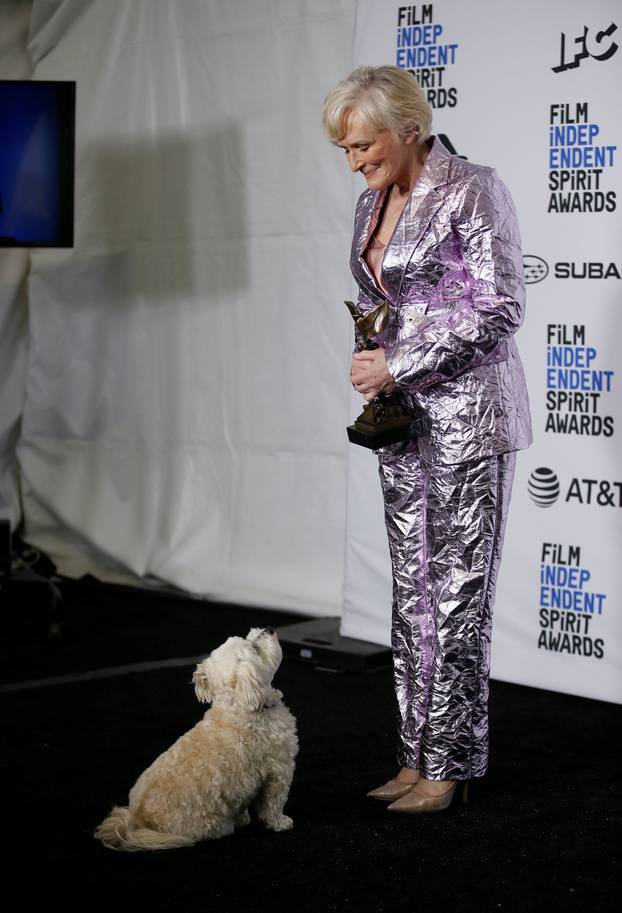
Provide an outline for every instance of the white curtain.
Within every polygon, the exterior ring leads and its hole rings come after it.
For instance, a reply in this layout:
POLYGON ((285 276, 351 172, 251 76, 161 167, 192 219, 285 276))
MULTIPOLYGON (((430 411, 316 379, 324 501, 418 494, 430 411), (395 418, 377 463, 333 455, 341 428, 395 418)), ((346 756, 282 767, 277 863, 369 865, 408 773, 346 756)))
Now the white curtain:
MULTIPOLYGON (((0 519, 8 520, 14 528, 20 519, 19 474, 15 451, 19 435, 24 396, 27 344, 27 310, 26 279, 28 271, 28 252, 21 249, 0 249, 0 519)), ((0 79, 29 79, 31 75, 31 63, 26 47, 31 10, 31 0, 5 0, 0 5, 0 79)))
POLYGON ((30 342, 22 432, 18 448, 27 539, 44 548, 67 574, 93 572, 109 580, 157 580, 215 598, 324 614, 341 612, 343 572, 350 328, 342 299, 351 293, 348 259, 351 224, 351 180, 338 152, 324 139, 319 121, 322 98, 349 69, 353 16, 352 0, 211 0, 34 0, 28 47, 36 79, 77 80, 76 248, 33 252, 29 282, 30 342))

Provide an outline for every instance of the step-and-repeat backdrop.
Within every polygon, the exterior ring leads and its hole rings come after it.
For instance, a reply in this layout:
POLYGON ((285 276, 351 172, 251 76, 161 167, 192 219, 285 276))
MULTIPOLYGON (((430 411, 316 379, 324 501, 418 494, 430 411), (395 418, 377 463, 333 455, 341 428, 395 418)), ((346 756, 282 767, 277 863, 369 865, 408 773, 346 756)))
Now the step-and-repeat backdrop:
MULTIPOLYGON (((517 337, 528 380, 534 428, 534 445, 519 454, 495 610, 492 674, 495 678, 622 703, 622 498, 620 357, 622 249, 619 213, 621 190, 619 88, 622 83, 622 14, 613 0, 528 2, 437 0, 429 4, 404 5, 393 0, 358 0, 353 65, 392 63, 415 73, 435 112, 434 130, 452 150, 471 161, 495 167, 514 197, 521 225, 527 292, 527 317, 517 337)), ((347 572, 342 634, 390 644, 390 570, 375 457, 361 448, 350 447, 347 572)), ((361 400, 353 400, 353 416, 361 400)))

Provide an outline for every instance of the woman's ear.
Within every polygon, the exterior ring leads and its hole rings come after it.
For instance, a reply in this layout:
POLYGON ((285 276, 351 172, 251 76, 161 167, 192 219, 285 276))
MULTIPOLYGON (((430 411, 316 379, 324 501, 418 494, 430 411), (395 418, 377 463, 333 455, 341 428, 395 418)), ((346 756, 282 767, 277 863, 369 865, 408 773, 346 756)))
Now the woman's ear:
POLYGON ((211 703, 213 700, 213 694, 208 677, 208 659, 197 665, 196 669, 193 675, 193 681, 197 698, 201 703, 211 703))

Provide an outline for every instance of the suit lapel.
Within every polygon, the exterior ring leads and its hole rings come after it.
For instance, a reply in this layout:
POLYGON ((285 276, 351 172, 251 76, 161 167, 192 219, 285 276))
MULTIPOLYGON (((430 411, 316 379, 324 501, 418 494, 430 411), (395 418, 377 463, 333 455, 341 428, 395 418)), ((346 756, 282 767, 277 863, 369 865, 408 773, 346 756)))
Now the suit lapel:
POLYGON ((352 253, 351 264, 352 271, 357 282, 364 286, 365 290, 372 299, 384 300, 385 296, 383 291, 378 286, 376 280, 363 255, 371 236, 377 225, 379 216, 387 192, 387 190, 369 192, 359 205, 354 232, 354 248, 352 253))

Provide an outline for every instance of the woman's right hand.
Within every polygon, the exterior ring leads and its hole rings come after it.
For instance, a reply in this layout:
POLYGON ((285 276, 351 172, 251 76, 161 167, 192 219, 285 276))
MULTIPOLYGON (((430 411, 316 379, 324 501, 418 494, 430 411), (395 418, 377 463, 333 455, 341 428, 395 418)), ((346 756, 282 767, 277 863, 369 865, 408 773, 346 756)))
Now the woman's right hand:
POLYGON ((353 386, 368 402, 375 398, 381 392, 387 394, 395 389, 396 384, 387 367, 384 349, 380 347, 376 349, 359 351, 353 355, 350 375, 353 386))

